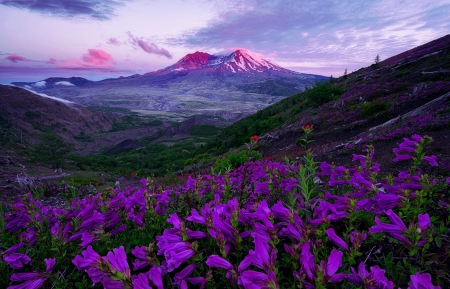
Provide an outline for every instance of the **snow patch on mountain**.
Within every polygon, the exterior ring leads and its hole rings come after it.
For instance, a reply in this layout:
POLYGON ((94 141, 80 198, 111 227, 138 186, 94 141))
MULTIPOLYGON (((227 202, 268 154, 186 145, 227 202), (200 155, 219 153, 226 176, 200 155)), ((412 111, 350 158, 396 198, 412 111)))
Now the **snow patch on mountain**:
POLYGON ((60 81, 58 82, 57 82, 53 85, 57 85, 70 86, 76 86, 70 82, 66 81, 60 81))

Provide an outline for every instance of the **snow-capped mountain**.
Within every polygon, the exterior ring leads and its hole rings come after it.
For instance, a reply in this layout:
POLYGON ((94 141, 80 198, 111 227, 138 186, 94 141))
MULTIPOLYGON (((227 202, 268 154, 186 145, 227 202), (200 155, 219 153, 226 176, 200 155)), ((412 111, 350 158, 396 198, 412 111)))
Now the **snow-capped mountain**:
POLYGON ((260 55, 245 49, 239 49, 228 55, 213 55, 203 52, 196 52, 185 56, 176 63, 163 69, 145 74, 146 75, 163 75, 172 73, 187 74, 193 71, 201 71, 209 73, 223 73, 246 74, 259 74, 263 73, 268 74, 275 72, 289 74, 301 74, 296 72, 286 69, 270 61, 265 59, 260 55))

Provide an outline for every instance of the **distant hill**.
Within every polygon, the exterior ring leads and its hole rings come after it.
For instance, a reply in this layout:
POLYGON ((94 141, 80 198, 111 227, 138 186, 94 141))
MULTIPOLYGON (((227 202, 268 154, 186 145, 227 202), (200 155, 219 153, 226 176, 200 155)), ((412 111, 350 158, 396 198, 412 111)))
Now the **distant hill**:
POLYGON ((81 138, 86 138, 102 131, 107 131, 111 129, 113 123, 118 118, 88 109, 80 105, 63 100, 41 96, 19 87, 0 85, 0 107, 1 125, 4 138, 19 142, 28 143, 32 144, 38 142, 40 133, 49 131, 54 132, 59 135, 68 142, 75 142, 81 138))

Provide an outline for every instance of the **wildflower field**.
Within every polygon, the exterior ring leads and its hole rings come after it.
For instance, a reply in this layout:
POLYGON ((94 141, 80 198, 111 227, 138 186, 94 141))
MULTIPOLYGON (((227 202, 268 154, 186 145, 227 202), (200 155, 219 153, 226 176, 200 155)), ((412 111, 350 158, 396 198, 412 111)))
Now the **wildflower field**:
MULTIPOLYGON (((413 135, 399 143, 392 153, 393 161, 408 163, 410 169, 383 175, 383 167, 373 161, 374 149, 367 145, 361 154, 353 154, 353 167, 336 166, 325 162, 314 162, 314 151, 310 149, 297 161, 249 161, 239 167, 220 174, 208 174, 188 178, 183 185, 159 186, 153 178, 142 179, 137 187, 106 189, 94 195, 73 199, 67 207, 45 207, 29 193, 14 204, 2 207, 0 218, 0 288, 283 288, 450 288, 450 178, 436 177, 427 174, 430 168, 439 164, 439 159, 427 153, 427 144, 433 140, 427 136, 413 135)), ((305 137, 301 143, 306 147, 310 141, 305 137)), ((306 137, 312 127, 305 127, 306 137)))

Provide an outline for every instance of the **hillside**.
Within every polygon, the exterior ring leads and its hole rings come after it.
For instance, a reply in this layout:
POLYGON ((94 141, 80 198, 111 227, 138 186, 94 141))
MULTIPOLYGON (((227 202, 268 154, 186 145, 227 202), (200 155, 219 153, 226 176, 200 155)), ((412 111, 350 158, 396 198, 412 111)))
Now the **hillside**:
POLYGON ((338 162, 348 158, 348 154, 360 152, 364 144, 374 144, 376 149, 386 153, 385 165, 393 158, 392 149, 396 142, 415 133, 434 136, 434 150, 443 158, 443 162, 450 164, 450 146, 448 145, 450 116, 450 35, 441 38, 359 70, 318 86, 306 92, 292 96, 235 123, 224 130, 216 140, 214 147, 227 150, 231 147, 237 147, 248 141, 251 135, 260 135, 259 151, 269 158, 285 155, 295 156, 303 153, 296 141, 304 135, 303 127, 310 124, 314 130, 310 136, 314 141, 314 151, 317 156, 338 162))
POLYGON ((113 122, 119 120, 115 117, 94 111, 72 102, 60 99, 41 96, 19 87, 0 85, 0 112, 2 124, 3 138, 26 144, 33 144, 39 141, 39 136, 42 132, 51 131, 59 135, 65 140, 69 142, 76 142, 77 138, 86 138, 103 131, 111 130, 113 122))

